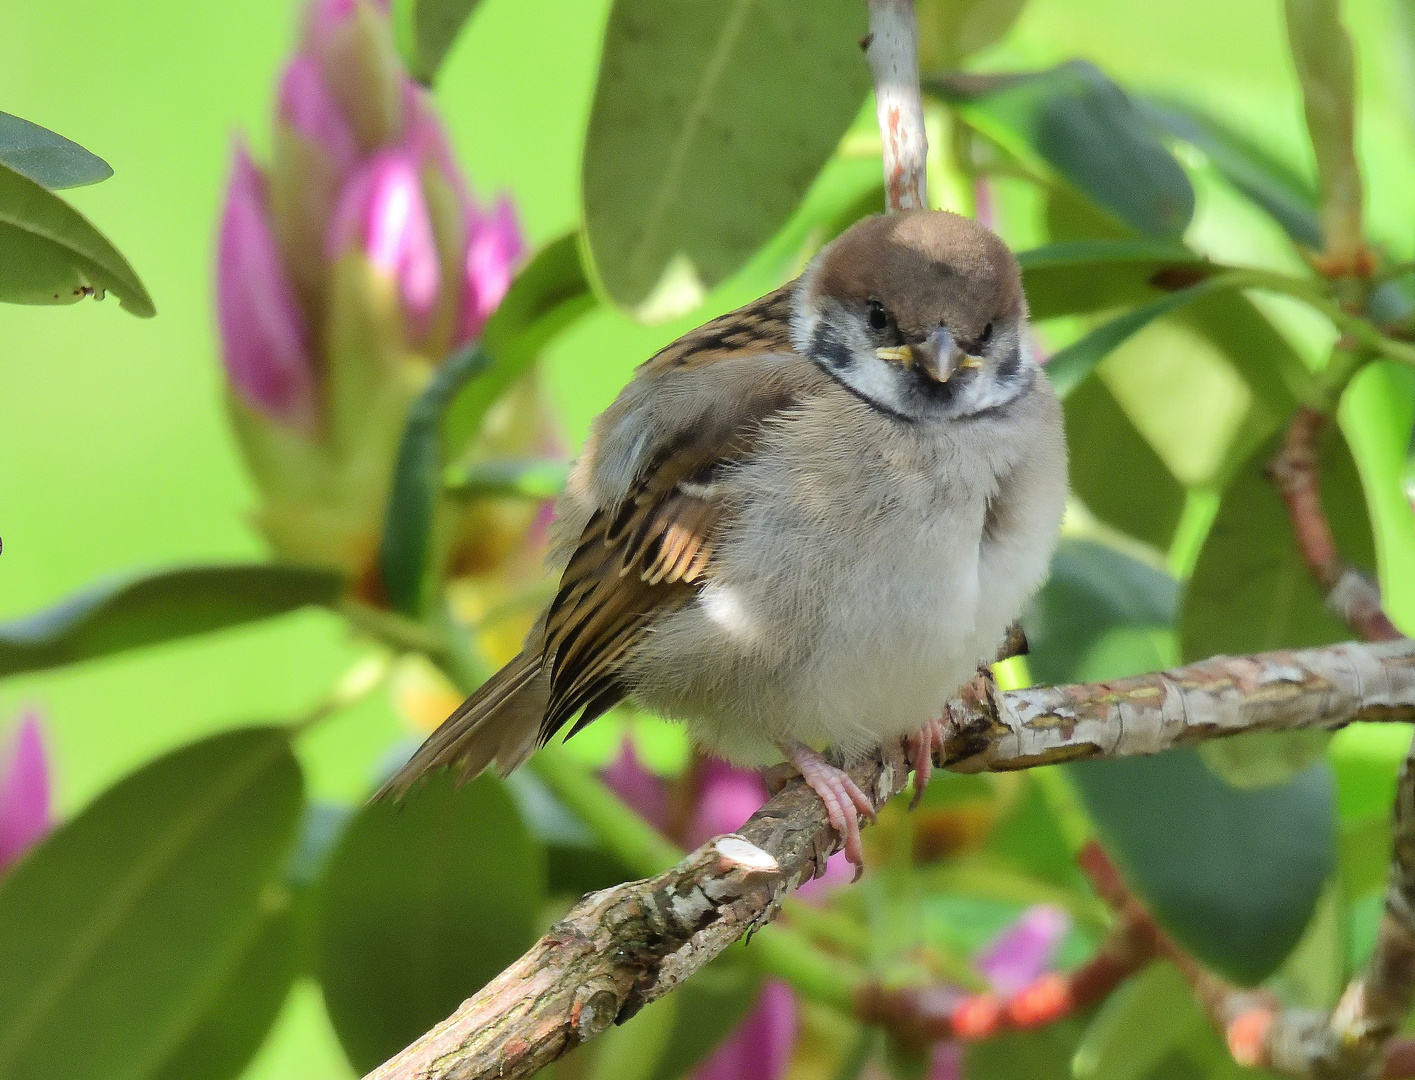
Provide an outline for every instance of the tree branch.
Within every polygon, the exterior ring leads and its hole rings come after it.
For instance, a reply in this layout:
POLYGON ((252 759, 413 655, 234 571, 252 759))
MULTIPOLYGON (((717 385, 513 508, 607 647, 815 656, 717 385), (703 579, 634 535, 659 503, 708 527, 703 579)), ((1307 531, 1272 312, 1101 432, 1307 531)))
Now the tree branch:
MULTIPOLYGON (((790 891, 821 870, 839 844, 819 799, 798 780, 785 786, 735 835, 713 839, 663 874, 588 896, 523 957, 461 1006, 455 1014, 372 1074, 376 1080, 514 1080, 526 1076, 672 989, 738 938, 771 920, 790 891)), ((1013 691, 973 705, 960 699, 951 703, 942 766, 961 771, 1010 770, 1081 758, 1143 754, 1245 731, 1341 726, 1353 720, 1415 720, 1415 642, 1403 640, 1215 659, 1169 671, 1109 682, 1013 691)), ((879 806, 905 787, 908 773, 899 747, 890 747, 850 771, 879 806)))
POLYGON ((862 43, 874 80, 878 123, 882 141, 887 211, 927 208, 926 160, 927 142, 918 70, 918 32, 913 0, 868 0, 870 33, 862 43))
POLYGON ((1320 411, 1304 406, 1296 412, 1285 435, 1280 452, 1268 467, 1268 474, 1285 501, 1298 548, 1329 609, 1365 641, 1387 641, 1402 637, 1383 609, 1378 587, 1361 571, 1341 559, 1321 501, 1318 455, 1319 438, 1327 419, 1320 411))

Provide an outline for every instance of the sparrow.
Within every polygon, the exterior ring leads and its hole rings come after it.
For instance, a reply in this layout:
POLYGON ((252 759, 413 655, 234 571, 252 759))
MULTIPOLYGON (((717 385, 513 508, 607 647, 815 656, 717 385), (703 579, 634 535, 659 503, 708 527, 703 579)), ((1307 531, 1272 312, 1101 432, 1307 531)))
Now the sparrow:
POLYGON ((494 762, 503 776, 569 723, 571 736, 623 700, 686 724, 698 746, 742 766, 789 762, 820 797, 850 861, 862 868, 858 815, 873 816, 873 803, 822 750, 847 764, 892 740, 906 738, 917 791, 927 783, 947 701, 986 664, 1043 580, 1059 534, 1068 484, 1061 408, 1031 351, 1019 265, 1001 239, 968 218, 942 211, 909 211, 862 219, 822 250, 796 280, 681 337, 649 359, 596 422, 558 503, 551 562, 560 586, 516 657, 459 706, 379 793, 400 796, 428 771, 451 765, 469 779, 494 762))

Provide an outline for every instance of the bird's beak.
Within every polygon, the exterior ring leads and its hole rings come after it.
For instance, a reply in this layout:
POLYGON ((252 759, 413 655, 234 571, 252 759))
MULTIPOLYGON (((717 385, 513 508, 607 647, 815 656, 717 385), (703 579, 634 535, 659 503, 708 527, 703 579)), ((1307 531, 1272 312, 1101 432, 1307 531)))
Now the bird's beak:
POLYGON ((971 355, 960 348, 946 328, 940 326, 921 343, 912 347, 914 362, 923 373, 936 382, 945 383, 961 368, 976 368, 982 366, 982 359, 971 355))

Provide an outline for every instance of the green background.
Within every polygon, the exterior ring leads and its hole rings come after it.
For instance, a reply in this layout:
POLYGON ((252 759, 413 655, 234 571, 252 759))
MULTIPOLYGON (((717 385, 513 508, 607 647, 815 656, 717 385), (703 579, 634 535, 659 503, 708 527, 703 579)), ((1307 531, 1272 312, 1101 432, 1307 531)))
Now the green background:
MULTIPOLYGON (((103 185, 65 193, 133 261, 159 307, 155 321, 134 320, 112 300, 66 308, 0 308, 0 620, 36 609, 102 575, 171 563, 259 557, 260 544, 243 517, 255 500, 225 425, 212 321, 212 239, 232 139, 247 131, 258 153, 265 151, 274 79, 295 35, 297 8, 287 0, 201 5, 161 0, 114 0, 68 7, 0 0, 0 107, 62 133, 109 160, 116 175, 103 185)), ((165 750, 217 729, 295 715, 358 656, 338 618, 312 611, 258 627, 0 684, 0 729, 26 703, 42 707, 56 766, 58 810, 67 816, 121 775, 165 750)), ((608 0, 486 0, 441 73, 437 95, 459 154, 479 195, 510 191, 533 245, 561 234, 578 220, 578 161, 608 0)), ((1308 158, 1297 95, 1276 0, 1196 0, 1177 6, 1125 0, 1033 0, 1007 41, 981 58, 981 67, 1029 67, 1084 56, 1131 88, 1176 91, 1213 109, 1292 161, 1308 158)), ((601 310, 557 342, 546 362, 550 391, 573 440, 664 334, 601 310)), ((315 798, 356 798, 401 726, 380 695, 306 737, 300 748, 315 798)), ((1371 232, 1403 252, 1409 250, 1409 190, 1382 190, 1411 176, 1415 155, 1399 96, 1373 90, 1362 97, 1361 148, 1370 181, 1371 232)), ((248 1075, 264 1079, 350 1075, 310 986, 291 997, 285 1016, 248 1075)), ((1346 5, 1364 87, 1400 85, 1389 4, 1357 0, 1346 5)), ((1275 246, 1275 236, 1216 237, 1212 246, 1240 251, 1275 246)))

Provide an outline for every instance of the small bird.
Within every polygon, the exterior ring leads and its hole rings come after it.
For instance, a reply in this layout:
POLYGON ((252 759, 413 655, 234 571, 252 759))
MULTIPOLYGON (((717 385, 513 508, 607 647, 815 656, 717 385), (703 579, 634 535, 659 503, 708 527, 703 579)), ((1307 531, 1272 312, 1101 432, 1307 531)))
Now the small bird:
POLYGON ((1018 264, 1001 239, 968 218, 942 211, 911 211, 862 219, 821 251, 798 279, 687 334, 651 357, 597 421, 559 502, 551 565, 561 571, 558 591, 517 656, 458 707, 379 793, 401 795, 426 772, 451 764, 469 779, 494 762, 504 776, 573 719, 571 735, 623 700, 685 723, 698 745, 741 766, 790 762, 822 800, 850 861, 862 867, 858 815, 873 815, 872 801, 821 750, 847 762, 905 736, 917 790, 927 783, 946 703, 987 662, 1046 575, 1060 528, 1068 484, 1061 409, 1029 346, 1027 312, 1018 264))

